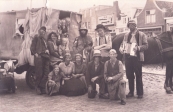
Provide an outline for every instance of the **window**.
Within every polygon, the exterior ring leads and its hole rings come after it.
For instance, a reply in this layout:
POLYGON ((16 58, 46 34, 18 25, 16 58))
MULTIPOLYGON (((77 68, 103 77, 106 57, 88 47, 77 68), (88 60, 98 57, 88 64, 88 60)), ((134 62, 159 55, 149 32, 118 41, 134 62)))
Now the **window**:
POLYGON ((146 23, 155 23, 156 21, 155 10, 150 10, 146 11, 146 23))

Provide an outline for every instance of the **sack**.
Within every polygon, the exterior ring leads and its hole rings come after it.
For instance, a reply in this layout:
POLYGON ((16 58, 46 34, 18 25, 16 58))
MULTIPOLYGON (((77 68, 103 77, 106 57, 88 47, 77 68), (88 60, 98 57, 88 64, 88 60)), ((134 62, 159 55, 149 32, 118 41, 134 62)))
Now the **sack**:
POLYGON ((80 79, 72 78, 69 80, 64 81, 64 86, 63 84, 60 88, 60 93, 67 96, 75 96, 84 95, 86 92, 86 88, 84 84, 80 79))
POLYGON ((13 92, 14 94, 15 92, 15 82, 13 77, 4 77, 0 79, 0 89, 2 90, 6 89, 13 92))

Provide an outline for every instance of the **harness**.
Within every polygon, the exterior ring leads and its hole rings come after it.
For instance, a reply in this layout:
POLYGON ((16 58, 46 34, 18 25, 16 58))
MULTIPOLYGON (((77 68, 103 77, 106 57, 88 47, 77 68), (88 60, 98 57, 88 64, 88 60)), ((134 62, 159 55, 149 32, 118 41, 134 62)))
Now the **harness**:
MULTIPOLYGON (((161 55, 162 63, 162 69, 163 67, 163 53, 171 51, 173 51, 173 47, 164 48, 164 50, 161 43, 161 41, 169 44, 173 45, 173 43, 171 42, 166 41, 162 39, 158 38, 158 36, 155 37, 153 37, 156 41, 159 48, 159 52, 160 51, 154 58, 160 54, 161 55)), ((152 57, 152 59, 153 59, 153 58, 152 57)))

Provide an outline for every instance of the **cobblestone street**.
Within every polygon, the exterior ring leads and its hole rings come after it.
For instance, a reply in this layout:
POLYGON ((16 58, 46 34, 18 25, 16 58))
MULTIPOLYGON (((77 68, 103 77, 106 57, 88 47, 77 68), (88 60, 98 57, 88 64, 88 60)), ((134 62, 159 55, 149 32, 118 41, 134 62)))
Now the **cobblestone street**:
MULTIPOLYGON (((3 92, 0 95, 0 112, 51 112, 55 111, 62 112, 69 112, 67 111, 76 112, 86 111, 91 112, 91 111, 108 112, 114 112, 112 111, 121 112, 172 112, 173 110, 173 105, 172 107, 173 101, 173 95, 167 95, 163 87, 165 77, 164 75, 150 74, 145 73, 144 75, 143 73, 144 93, 144 98, 139 100, 136 95, 134 98, 131 98, 127 99, 127 103, 125 106, 119 105, 120 101, 112 101, 103 99, 99 99, 98 96, 94 99, 88 99, 86 94, 82 96, 74 97, 68 97, 60 95, 61 96, 52 96, 52 97, 45 95, 40 96, 35 94, 35 91, 30 89, 26 84, 25 79, 25 75, 23 74, 20 75, 16 74, 15 77, 18 88, 15 94, 3 92)), ((128 84, 127 86, 126 93, 128 93, 128 84)))

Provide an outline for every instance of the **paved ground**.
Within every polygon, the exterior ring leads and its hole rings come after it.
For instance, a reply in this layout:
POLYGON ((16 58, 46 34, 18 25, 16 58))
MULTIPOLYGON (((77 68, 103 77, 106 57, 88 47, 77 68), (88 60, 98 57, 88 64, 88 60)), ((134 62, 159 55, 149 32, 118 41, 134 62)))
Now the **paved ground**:
MULTIPOLYGON (((144 75, 143 73, 144 93, 144 98, 139 100, 136 95, 134 98, 127 99, 127 103, 125 106, 119 105, 120 101, 112 101, 108 100, 100 99, 98 97, 94 99, 88 99, 86 94, 82 96, 75 97, 57 96, 52 96, 52 97, 45 95, 41 95, 43 96, 36 95, 34 90, 29 89, 25 82, 25 75, 20 75, 16 74, 15 76, 16 84, 18 88, 15 94, 14 94, 3 92, 0 95, 0 112, 52 112, 56 111, 61 112, 79 112, 84 111, 91 112, 95 111, 100 112, 150 112, 173 112, 173 95, 169 95, 165 93, 165 91, 163 87, 164 80, 165 78, 163 74, 162 75, 158 75, 150 74, 145 73, 144 75)), ((127 94, 128 92, 128 88, 126 92, 127 94)))

